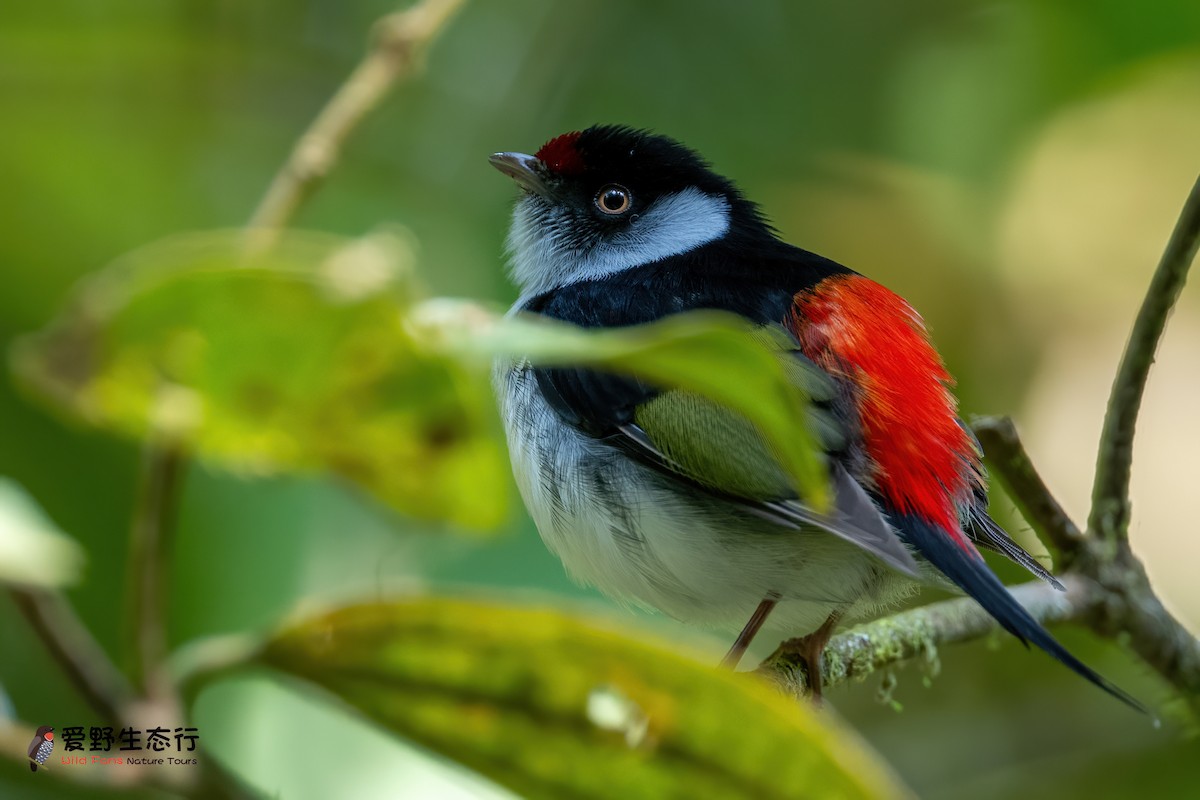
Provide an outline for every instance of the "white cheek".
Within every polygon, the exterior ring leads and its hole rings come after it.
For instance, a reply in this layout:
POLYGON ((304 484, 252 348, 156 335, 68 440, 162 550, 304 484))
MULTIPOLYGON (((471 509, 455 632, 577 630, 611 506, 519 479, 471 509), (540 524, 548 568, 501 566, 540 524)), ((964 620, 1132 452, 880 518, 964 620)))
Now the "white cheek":
POLYGON ((604 243, 592 256, 598 276, 683 253, 724 236, 729 228, 729 206, 725 198, 706 194, 690 187, 681 192, 660 198, 628 228, 621 234, 604 243))
POLYGON ((537 198, 525 197, 516 206, 507 244, 511 259, 513 278, 525 295, 532 295, 581 281, 600 278, 634 267, 683 253, 724 236, 729 229, 730 209, 726 199, 689 188, 678 193, 661 197, 623 231, 587 248, 580 248, 569 234, 572 221, 566 209, 546 208, 537 198))

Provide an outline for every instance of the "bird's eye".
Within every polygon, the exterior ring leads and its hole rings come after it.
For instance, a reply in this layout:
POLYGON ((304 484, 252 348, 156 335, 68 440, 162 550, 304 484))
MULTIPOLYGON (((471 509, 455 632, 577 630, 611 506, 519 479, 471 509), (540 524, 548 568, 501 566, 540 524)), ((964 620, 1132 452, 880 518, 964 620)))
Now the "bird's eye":
POLYGON ((614 184, 603 187, 597 194, 595 200, 596 206, 605 214, 614 216, 622 214, 629 209, 631 202, 631 195, 625 187, 614 184))

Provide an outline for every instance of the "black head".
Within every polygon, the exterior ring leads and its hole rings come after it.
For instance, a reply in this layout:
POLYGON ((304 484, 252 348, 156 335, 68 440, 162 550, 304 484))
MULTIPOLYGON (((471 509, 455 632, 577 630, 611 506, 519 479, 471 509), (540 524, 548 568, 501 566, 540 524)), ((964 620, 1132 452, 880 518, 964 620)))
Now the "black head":
POLYGON ((581 280, 600 277, 686 251, 731 234, 771 236, 756 208, 743 198, 732 182, 717 174, 691 149, 667 137, 619 126, 598 126, 552 138, 532 156, 516 153, 497 153, 490 158, 493 165, 516 181, 526 192, 516 207, 509 243, 515 280, 527 291, 539 292, 581 280))

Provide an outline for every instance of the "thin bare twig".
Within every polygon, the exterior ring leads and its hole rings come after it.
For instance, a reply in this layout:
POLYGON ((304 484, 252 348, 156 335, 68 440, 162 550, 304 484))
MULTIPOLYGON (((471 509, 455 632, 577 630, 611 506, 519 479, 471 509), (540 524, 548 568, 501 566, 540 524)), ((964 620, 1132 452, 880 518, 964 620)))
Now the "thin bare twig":
MULTIPOLYGON (((130 634, 133 670, 141 697, 125 709, 125 717, 140 726, 182 723, 186 715, 179 688, 168 662, 167 613, 170 596, 168 588, 174 532, 188 463, 183 434, 194 422, 188 412, 192 409, 182 395, 168 388, 160 395, 154 428, 144 448, 142 481, 131 535, 127 598, 132 629, 130 634)), ((152 781, 166 789, 189 796, 209 798, 249 798, 255 796, 217 762, 205 758, 197 772, 184 767, 156 772, 152 781)))
POLYGON ((411 8, 385 16, 376 23, 373 44, 364 58, 325 106, 296 144, 288 160, 272 182, 249 221, 249 248, 253 253, 270 247, 282 229, 337 163, 342 147, 352 132, 398 81, 417 70, 428 47, 462 5, 465 0, 424 0, 411 8))
POLYGON ((1023 517, 1055 555, 1055 564, 1060 570, 1068 568, 1084 538, 1081 532, 1052 494, 1033 465, 1017 433, 1014 423, 1007 417, 979 417, 972 420, 971 426, 983 448, 990 473, 1002 483, 1023 517))
POLYGON ((185 701, 189 704, 208 683, 223 675, 241 670, 248 664, 255 662, 264 644, 262 637, 252 634, 220 634, 192 641, 172 654, 172 673, 185 701))
POLYGON ((158 701, 171 699, 174 694, 173 683, 165 664, 168 652, 166 613, 169 597, 166 587, 171 568, 172 539, 187 461, 181 444, 174 438, 152 433, 143 454, 142 481, 131 532, 126 598, 131 626, 128 636, 135 684, 145 697, 158 701))
POLYGON ((1200 179, 1196 179, 1152 280, 1136 319, 1111 391, 1100 442, 1088 526, 1090 534, 1110 543, 1126 539, 1130 514, 1129 487, 1135 429, 1146 382, 1167 318, 1182 289, 1200 243, 1200 179))
POLYGON ((133 695, 131 688, 104 650, 96 641, 65 598, 59 593, 43 589, 14 587, 9 590, 15 604, 50 654, 63 670, 73 685, 102 719, 117 721, 124 719, 126 709, 133 695))

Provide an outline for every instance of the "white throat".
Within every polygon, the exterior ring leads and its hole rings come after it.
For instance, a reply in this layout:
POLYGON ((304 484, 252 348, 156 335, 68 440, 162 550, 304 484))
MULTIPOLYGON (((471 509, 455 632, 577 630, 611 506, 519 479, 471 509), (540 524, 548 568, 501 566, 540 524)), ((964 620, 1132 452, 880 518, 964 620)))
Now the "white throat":
POLYGON ((592 244, 581 244, 572 233, 576 226, 570 209, 550 205, 540 197, 526 196, 517 203, 507 241, 513 279, 526 297, 585 280, 596 279, 691 250, 724 236, 730 226, 730 206, 724 197, 706 194, 693 187, 661 197, 622 231, 592 244))

